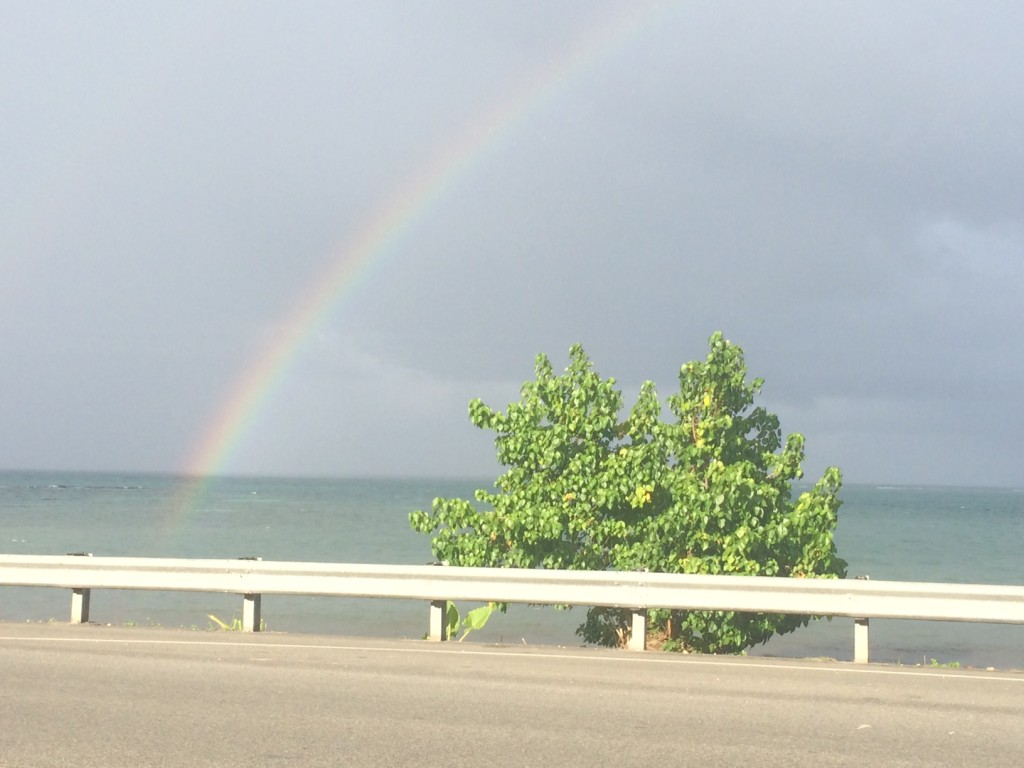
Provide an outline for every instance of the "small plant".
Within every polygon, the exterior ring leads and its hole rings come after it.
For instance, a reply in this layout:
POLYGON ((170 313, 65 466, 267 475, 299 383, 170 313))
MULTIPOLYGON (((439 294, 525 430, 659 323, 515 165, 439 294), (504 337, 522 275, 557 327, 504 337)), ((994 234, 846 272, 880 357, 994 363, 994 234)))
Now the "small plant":
POLYGON ((942 663, 938 662, 936 658, 931 658, 929 666, 933 668, 960 669, 961 665, 959 661, 953 661, 942 663))
POLYGON ((233 618, 230 624, 222 620, 218 617, 212 613, 206 615, 211 622, 208 626, 208 630, 213 630, 217 628, 226 631, 242 631, 242 624, 241 620, 237 618, 233 618))
MULTIPOLYGON (((211 622, 206 629, 212 631, 218 628, 225 631, 234 631, 238 632, 243 631, 243 624, 241 619, 234 617, 229 624, 212 613, 206 615, 211 622)), ((260 625, 260 631, 265 631, 266 627, 265 623, 261 618, 260 625)))
POLYGON ((457 641, 462 642, 471 631, 482 629, 486 624, 494 610, 504 610, 502 605, 492 602, 468 611, 463 620, 454 602, 448 601, 446 607, 445 619, 446 625, 446 636, 453 639, 462 629, 462 634, 457 641))
POLYGON ((460 615, 458 609, 452 601, 446 601, 445 620, 446 627, 445 638, 451 638, 457 635, 460 622, 460 615))

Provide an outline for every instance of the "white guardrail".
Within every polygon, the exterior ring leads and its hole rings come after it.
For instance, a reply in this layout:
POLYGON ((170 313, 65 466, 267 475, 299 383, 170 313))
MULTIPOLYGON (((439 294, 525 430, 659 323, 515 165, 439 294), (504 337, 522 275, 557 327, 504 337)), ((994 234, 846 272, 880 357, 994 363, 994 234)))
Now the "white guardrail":
POLYGON ((429 638, 445 640, 445 607, 448 600, 617 607, 633 609, 631 650, 644 649, 647 608, 657 608, 799 614, 853 618, 854 622, 854 661, 867 663, 869 618, 880 618, 1024 624, 1024 586, 1013 586, 740 576, 685 575, 641 572, 581 571, 287 562, 246 559, 181 559, 69 556, 0 555, 0 586, 30 586, 72 589, 71 623, 89 622, 90 589, 121 589, 236 593, 243 596, 243 630, 257 631, 261 623, 261 596, 265 594, 401 598, 430 601, 429 638))

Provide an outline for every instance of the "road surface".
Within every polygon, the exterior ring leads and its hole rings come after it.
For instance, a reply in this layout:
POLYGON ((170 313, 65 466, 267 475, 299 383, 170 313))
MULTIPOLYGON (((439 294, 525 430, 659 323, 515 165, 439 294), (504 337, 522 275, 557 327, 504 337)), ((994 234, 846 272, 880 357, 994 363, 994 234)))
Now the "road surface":
POLYGON ((463 766, 803 766, 1016 766, 1024 753, 1024 673, 923 669, 827 662, 641 654, 591 649, 390 641, 329 637, 41 624, 0 624, 0 766, 43 766, 463 766))

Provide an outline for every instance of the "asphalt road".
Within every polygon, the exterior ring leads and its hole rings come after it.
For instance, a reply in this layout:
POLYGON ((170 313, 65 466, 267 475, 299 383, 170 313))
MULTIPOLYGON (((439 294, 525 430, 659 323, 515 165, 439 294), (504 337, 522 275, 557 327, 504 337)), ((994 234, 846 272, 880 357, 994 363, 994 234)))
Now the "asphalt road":
POLYGON ((731 659, 582 649, 351 639, 294 635, 219 633, 36 624, 0 625, 0 765, 5 766, 403 766, 744 766, 1018 766, 1024 753, 1024 673, 923 669, 745 658, 731 659))

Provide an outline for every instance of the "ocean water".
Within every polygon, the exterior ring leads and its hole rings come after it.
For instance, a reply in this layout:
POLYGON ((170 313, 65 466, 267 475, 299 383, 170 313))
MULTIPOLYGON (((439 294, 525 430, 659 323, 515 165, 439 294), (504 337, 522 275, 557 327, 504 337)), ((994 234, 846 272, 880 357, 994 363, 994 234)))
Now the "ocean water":
MULTIPOLYGON (((85 552, 106 556, 221 558, 259 556, 266 560, 411 564, 432 562, 428 538, 408 528, 408 511, 428 507, 435 496, 467 496, 488 482, 475 479, 359 479, 217 478, 183 507, 181 479, 172 476, 54 472, 0 472, 0 553, 45 555, 85 552)), ((836 535, 839 552, 849 563, 849 575, 868 575, 874 579, 1024 585, 1024 562, 1019 553, 1024 536, 1024 491, 1006 489, 847 486, 836 535)), ((1024 669, 1024 626, 875 620, 871 622, 871 660, 909 664, 958 662, 964 665, 1024 669)), ((416 601, 270 596, 263 599, 263 615, 269 631, 324 633, 350 636, 421 637, 426 629, 427 607, 416 601)), ((210 613, 226 621, 240 616, 241 599, 232 595, 193 593, 97 590, 92 594, 91 619, 96 622, 208 629, 210 613)), ((508 615, 494 615, 486 628, 466 640, 476 642, 579 645, 574 632, 583 611, 511 605, 508 615)), ((751 655, 853 657, 853 625, 849 618, 818 622, 751 650, 751 655)), ((0 587, 0 622, 67 620, 71 600, 67 590, 0 587)))

